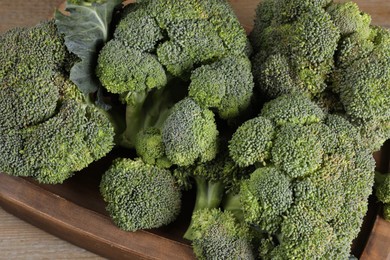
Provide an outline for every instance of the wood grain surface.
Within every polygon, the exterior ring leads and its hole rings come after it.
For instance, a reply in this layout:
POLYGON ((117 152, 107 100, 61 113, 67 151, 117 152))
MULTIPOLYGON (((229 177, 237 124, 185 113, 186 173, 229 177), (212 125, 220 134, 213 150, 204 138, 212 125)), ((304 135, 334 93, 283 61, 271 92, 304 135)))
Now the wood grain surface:
MULTIPOLYGON (((74 246, 62 240, 48 234, 10 215, 0 208, 0 259, 99 259, 99 257, 83 249, 74 246)), ((30 26, 35 24, 40 21, 52 16, 55 9, 64 0, 32 0, 28 1, 22 0, 0 0, 0 33, 14 27, 23 26, 30 26)), ((367 12, 372 15, 374 24, 390 27, 390 0, 358 0, 357 2, 363 11, 367 12)), ((244 27, 249 31, 253 23, 253 17, 258 0, 231 0, 230 2, 235 10, 239 10, 237 14, 244 27)), ((378 246, 389 250, 390 246, 387 241, 383 244, 374 244, 375 237, 381 239, 388 238, 390 234, 389 224, 380 219, 374 225, 373 234, 369 240, 368 245, 371 245, 372 250, 378 250, 378 246)), ((390 255, 384 256, 377 255, 378 259, 390 259, 390 255)), ((80 204, 87 205, 89 201, 85 200, 80 204)), ((362 256, 367 257, 367 253, 373 253, 368 251, 362 256)), ((101 204, 96 206, 101 208, 101 204)))

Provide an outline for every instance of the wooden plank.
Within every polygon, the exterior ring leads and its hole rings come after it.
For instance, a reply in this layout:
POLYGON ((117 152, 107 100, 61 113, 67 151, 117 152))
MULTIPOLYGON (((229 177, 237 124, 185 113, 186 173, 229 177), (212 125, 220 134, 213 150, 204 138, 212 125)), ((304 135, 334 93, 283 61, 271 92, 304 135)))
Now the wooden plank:
POLYGON ((366 247, 360 259, 361 260, 390 260, 390 223, 386 221, 382 218, 379 215, 376 220, 366 247))

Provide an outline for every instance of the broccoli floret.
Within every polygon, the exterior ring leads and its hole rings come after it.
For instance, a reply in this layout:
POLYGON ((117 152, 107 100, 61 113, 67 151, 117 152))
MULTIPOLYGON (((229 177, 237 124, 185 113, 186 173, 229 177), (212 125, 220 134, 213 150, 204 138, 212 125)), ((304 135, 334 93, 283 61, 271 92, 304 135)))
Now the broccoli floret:
POLYGON ((162 127, 162 141, 164 145, 167 158, 173 163, 182 166, 192 165, 198 158, 202 161, 208 161, 212 159, 216 156, 217 140, 218 132, 214 118, 214 114, 210 110, 201 108, 196 102, 189 98, 187 98, 175 104, 175 105, 162 127))
POLYGON ((248 227, 239 223, 230 212, 227 211, 223 212, 217 209, 204 209, 199 211, 198 211, 192 216, 194 232, 194 238, 192 242, 194 252, 198 259, 255 259, 252 249, 250 233, 248 227))
POLYGON ((107 43, 100 52, 96 73, 102 83, 109 92, 121 94, 122 98, 125 102, 130 104, 138 102, 138 99, 146 96, 149 91, 154 88, 159 88, 167 84, 167 77, 164 69, 157 59, 157 57, 151 54, 142 52, 134 48, 128 48, 119 41, 113 40, 107 43))
POLYGON ((339 30, 341 35, 344 36, 349 35, 355 33, 359 34, 359 36, 363 38, 367 38, 370 33, 370 29, 371 17, 367 14, 362 12, 359 8, 357 4, 353 2, 347 2, 343 3, 332 3, 326 10, 332 18, 332 20, 339 30))
POLYGON ((65 47, 63 38, 58 33, 53 21, 39 23, 36 27, 21 29, 14 29, 1 36, 0 55, 2 64, 11 64, 13 67, 5 67, 0 76, 0 112, 4 116, 0 117, 1 146, 0 157, 5 158, 0 161, 0 171, 17 176, 31 176, 43 183, 61 183, 75 172, 87 167, 90 163, 103 157, 112 149, 114 138, 114 128, 107 113, 93 105, 80 92, 67 78, 66 73, 71 58, 65 47), (10 46, 2 43, 12 44, 12 56, 6 56, 10 46))
POLYGON ((390 79, 389 57, 390 49, 390 32, 384 29, 377 29, 377 36, 374 39, 375 46, 371 53, 366 57, 362 57, 353 61, 350 65, 342 70, 340 79, 337 83, 336 89, 340 91, 340 98, 344 106, 346 113, 354 119, 360 119, 366 121, 377 120, 385 118, 389 121, 390 115, 389 109, 390 105, 390 88, 387 86, 390 79))
POLYGON ((332 21, 330 15, 324 10, 325 4, 330 1, 277 1, 269 0, 258 6, 255 27, 250 36, 256 54, 253 59, 253 70, 255 78, 261 88, 267 95, 274 98, 282 94, 300 92, 311 96, 315 96, 326 88, 325 80, 333 67, 333 58, 339 38, 339 31, 332 21))
POLYGON ((383 218, 386 220, 390 222, 390 174, 382 174, 378 172, 376 172, 375 177, 375 194, 379 201, 383 203, 383 218))
POLYGON ((280 258, 285 257, 289 259, 316 259, 321 257, 332 245, 335 235, 331 225, 324 220, 317 212, 298 204, 290 209, 281 226, 279 237, 281 244, 275 248, 281 247, 270 254, 274 253, 273 257, 278 257, 280 258))
POLYGON ((279 126, 287 124, 306 125, 322 122, 326 116, 319 106, 313 102, 307 97, 302 95, 296 94, 294 95, 282 95, 275 99, 271 101, 266 103, 263 107, 261 111, 261 116, 266 117, 279 126))
POLYGON ((251 64, 249 60, 246 56, 238 57, 230 56, 210 65, 205 65, 194 70, 191 75, 191 82, 189 88, 189 95, 201 105, 210 108, 215 108, 221 118, 225 119, 237 117, 242 111, 248 107, 251 99, 253 86, 253 77, 251 73, 251 64))
POLYGON ((236 131, 232 137, 229 143, 229 147, 230 155, 232 158, 239 166, 244 167, 258 163, 266 164, 264 162, 270 158, 271 148, 275 133, 275 127, 271 120, 261 116, 252 119, 247 121, 242 124, 236 131))
POLYGON ((293 201, 293 193, 290 178, 285 175, 277 168, 271 166, 259 168, 252 173, 251 174, 249 179, 242 182, 240 189, 240 198, 244 217, 246 222, 258 225, 261 230, 268 232, 275 232, 278 228, 282 221, 282 214, 288 210, 293 201))
POLYGON ((376 191, 375 193, 377 197, 381 202, 386 203, 390 203, 390 175, 385 175, 378 173, 376 173, 376 191))
POLYGON ((146 164, 140 160, 122 159, 117 159, 105 173, 102 178, 100 185, 100 191, 107 204, 106 208, 115 224, 126 231, 135 231, 141 229, 147 229, 156 228, 170 223, 175 220, 180 210, 181 204, 181 192, 169 170, 146 164))

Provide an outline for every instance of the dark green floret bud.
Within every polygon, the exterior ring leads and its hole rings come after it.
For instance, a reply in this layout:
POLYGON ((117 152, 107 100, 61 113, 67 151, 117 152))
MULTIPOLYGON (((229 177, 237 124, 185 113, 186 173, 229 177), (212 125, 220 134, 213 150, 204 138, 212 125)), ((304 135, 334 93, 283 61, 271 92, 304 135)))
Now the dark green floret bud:
POLYGON ((272 161, 276 166, 281 168, 286 174, 292 178, 303 177, 309 175, 321 167, 321 164, 323 159, 324 151, 322 141, 319 137, 321 133, 321 128, 314 125, 304 126, 286 125, 281 127, 275 138, 271 152, 272 161))
POLYGON ((140 160, 122 159, 117 159, 103 176, 100 185, 100 191, 107 204, 106 208, 116 225, 127 231, 135 231, 141 229, 148 229, 160 227, 168 224, 175 220, 180 210, 181 202, 181 194, 169 170, 160 168, 146 164, 140 160))
POLYGON ((240 199, 244 213, 245 221, 259 226, 261 230, 271 233, 276 232, 282 221, 282 216, 289 208, 293 202, 293 192, 291 186, 290 178, 285 175, 277 168, 271 166, 269 167, 259 168, 251 174, 249 179, 242 182, 240 190, 240 199))
POLYGON ((265 164, 268 159, 270 159, 271 148, 275 134, 275 127, 269 119, 260 116, 253 119, 247 121, 242 124, 236 131, 229 142, 229 153, 232 158, 239 166, 244 167, 258 163, 265 164))
POLYGON ((196 160, 205 161, 213 160, 217 152, 217 140, 218 132, 214 118, 214 114, 210 110, 201 108, 196 102, 189 98, 187 98, 175 104, 175 105, 165 122, 162 128, 162 139, 164 144, 166 155, 171 162, 180 166, 185 166, 193 164, 196 160))
POLYGON ((127 47, 117 40, 112 40, 104 46, 99 56, 98 64, 96 73, 103 85, 112 93, 118 93, 123 95, 123 100, 129 103, 134 93, 147 93, 150 89, 159 88, 166 85, 167 81, 166 75, 164 69, 158 61, 156 56, 139 51, 139 50, 127 47))
POLYGON ((320 107, 313 102, 307 97, 303 95, 296 94, 294 95, 283 95, 271 101, 266 103, 262 109, 261 116, 265 117, 269 119, 274 123, 279 126, 287 124, 304 125, 308 125, 322 122, 325 118, 325 114, 320 107))
POLYGON ((239 57, 235 56, 230 56, 209 65, 202 66, 194 70, 191 75, 191 83, 189 87, 189 96, 191 97, 201 105, 208 108, 213 108, 217 110, 220 117, 224 119, 236 117, 245 109, 248 107, 254 86, 252 73, 251 72, 251 64, 249 60, 246 56, 239 57))
POLYGON ((250 241, 249 228, 244 225, 239 224, 231 213, 227 211, 223 212, 217 209, 204 209, 196 212, 192 215, 193 220, 194 238, 192 242, 194 252, 198 259, 235 259, 246 260, 255 259, 250 241))

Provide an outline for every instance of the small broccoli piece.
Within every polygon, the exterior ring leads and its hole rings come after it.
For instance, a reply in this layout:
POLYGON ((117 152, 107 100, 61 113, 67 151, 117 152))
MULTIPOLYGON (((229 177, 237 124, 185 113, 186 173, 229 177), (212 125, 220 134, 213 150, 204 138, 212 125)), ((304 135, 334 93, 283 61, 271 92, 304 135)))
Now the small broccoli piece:
POLYGON ((162 127, 162 139, 167 157, 172 163, 182 166, 192 165, 198 158, 202 161, 208 161, 214 158, 217 152, 217 144, 216 146, 218 132, 214 118, 214 114, 209 109, 203 109, 195 102, 191 98, 187 98, 175 104, 175 105, 162 127))
POLYGON ((175 220, 180 210, 181 204, 181 195, 180 190, 176 184, 174 179, 169 170, 164 169, 146 164, 140 160, 122 159, 117 159, 105 173, 102 178, 100 185, 100 191, 107 204, 106 208, 116 225, 127 231, 135 231, 141 229, 147 229, 156 228, 170 223, 175 220))
POLYGON ((250 241, 251 240, 249 228, 237 222, 232 214, 228 211, 222 212, 217 209, 204 209, 194 213, 192 217, 193 221, 194 234, 194 238, 192 242, 194 252, 198 259, 255 259, 250 241))
POLYGON ((346 113, 354 119, 358 119, 366 121, 384 119, 389 120, 390 116, 389 108, 390 106, 390 88, 386 87, 390 79, 389 59, 390 47, 390 34, 387 30, 377 28, 377 35, 374 40, 376 46, 368 56, 356 60, 343 70, 341 78, 337 84, 342 87, 337 88, 340 92, 340 98, 344 106, 346 113))
POLYGON ((141 52, 151 52, 156 49, 158 42, 164 38, 163 33, 157 22, 155 18, 151 15, 146 14, 143 10, 143 4, 139 5, 132 5, 130 10, 126 13, 124 17, 117 26, 115 30, 114 37, 116 41, 120 41, 125 46, 137 50, 141 52))
POLYGON ((103 157, 112 149, 115 135, 114 127, 108 114, 95 106, 85 97, 81 93, 74 84, 70 82, 66 73, 72 58, 66 49, 63 38, 57 33, 57 29, 53 21, 48 21, 31 28, 12 30, 1 36, 0 53, 0 59, 3 64, 7 64, 0 73, 0 113, 4 116, 0 117, 1 146, 0 153, 0 171, 17 176, 31 176, 43 183, 61 183, 75 172, 87 167, 90 163, 103 157), (10 44, 12 39, 12 51, 7 54, 11 46, 3 43, 10 44))
POLYGON ((318 105, 313 102, 307 97, 302 95, 296 94, 294 95, 282 95, 277 98, 266 103, 263 107, 261 111, 261 116, 265 117, 269 119, 277 125, 280 126, 287 124, 306 125, 322 122, 325 118, 325 114, 318 105))
POLYGON ((251 64, 249 60, 246 56, 239 57, 229 56, 209 65, 202 66, 194 70, 191 75, 191 82, 189 88, 189 95, 202 106, 210 108, 215 108, 221 118, 226 119, 236 117, 249 106, 250 101, 252 94, 252 90, 254 85, 251 70, 251 64))
POLYGON ((166 156, 165 151, 164 145, 162 139, 161 131, 159 128, 151 127, 143 130, 137 134, 136 139, 135 148, 138 156, 142 158, 143 161, 149 164, 158 166, 164 168, 169 168, 172 164, 166 156))
POLYGON ((385 204, 383 210, 383 217, 385 220, 390 222, 390 204, 385 204))
POLYGON ((390 175, 383 175, 379 173, 377 173, 376 176, 376 191, 375 193, 377 197, 381 202, 386 203, 390 203, 390 175))
POLYGON ((341 183, 340 176, 343 172, 339 169, 348 165, 348 161, 344 157, 334 154, 327 157, 326 158, 321 168, 311 176, 299 182, 295 183, 293 189, 295 197, 295 202, 309 208, 313 209, 316 213, 321 215, 326 221, 331 220, 341 211, 344 203, 344 195, 343 184, 341 183))
POLYGON ((375 194, 379 201, 383 202, 383 218, 388 221, 390 222, 390 174, 382 174, 378 172, 376 172, 375 177, 375 194))
POLYGON ((349 35, 353 33, 357 33, 363 38, 367 38, 371 32, 370 33, 370 28, 371 18, 368 14, 361 12, 357 4, 353 2, 347 2, 343 3, 331 3, 329 7, 325 10, 329 13, 332 18, 332 20, 339 30, 341 35, 344 36, 349 35))
POLYGON ((329 246, 330 248, 335 237, 333 229, 317 212, 304 207, 298 204, 298 205, 293 206, 287 215, 281 226, 281 232, 279 235, 281 242, 279 250, 275 250, 276 254, 274 257, 293 259, 312 259, 317 258, 324 254, 329 246))
POLYGON ((275 138, 271 152, 272 163, 281 168, 292 178, 301 177, 309 175, 319 168, 320 168, 323 160, 324 150, 321 138, 318 137, 322 132, 321 127, 313 126, 297 126, 288 125, 281 127, 275 138))
POLYGON ((270 166, 270 167, 259 168, 250 174, 250 179, 243 181, 240 188, 240 199, 243 211, 243 214, 246 222, 258 225, 261 230, 272 233, 276 231, 281 223, 283 213, 287 212, 293 201, 293 193, 290 178, 274 167, 270 166))
POLYGON ((266 160, 270 159, 271 148, 275 133, 275 127, 270 120, 264 117, 260 116, 253 119, 247 121, 242 124, 236 131, 229 142, 229 147, 230 155, 232 158, 239 166, 244 167, 258 163, 266 164, 265 163, 266 160))

